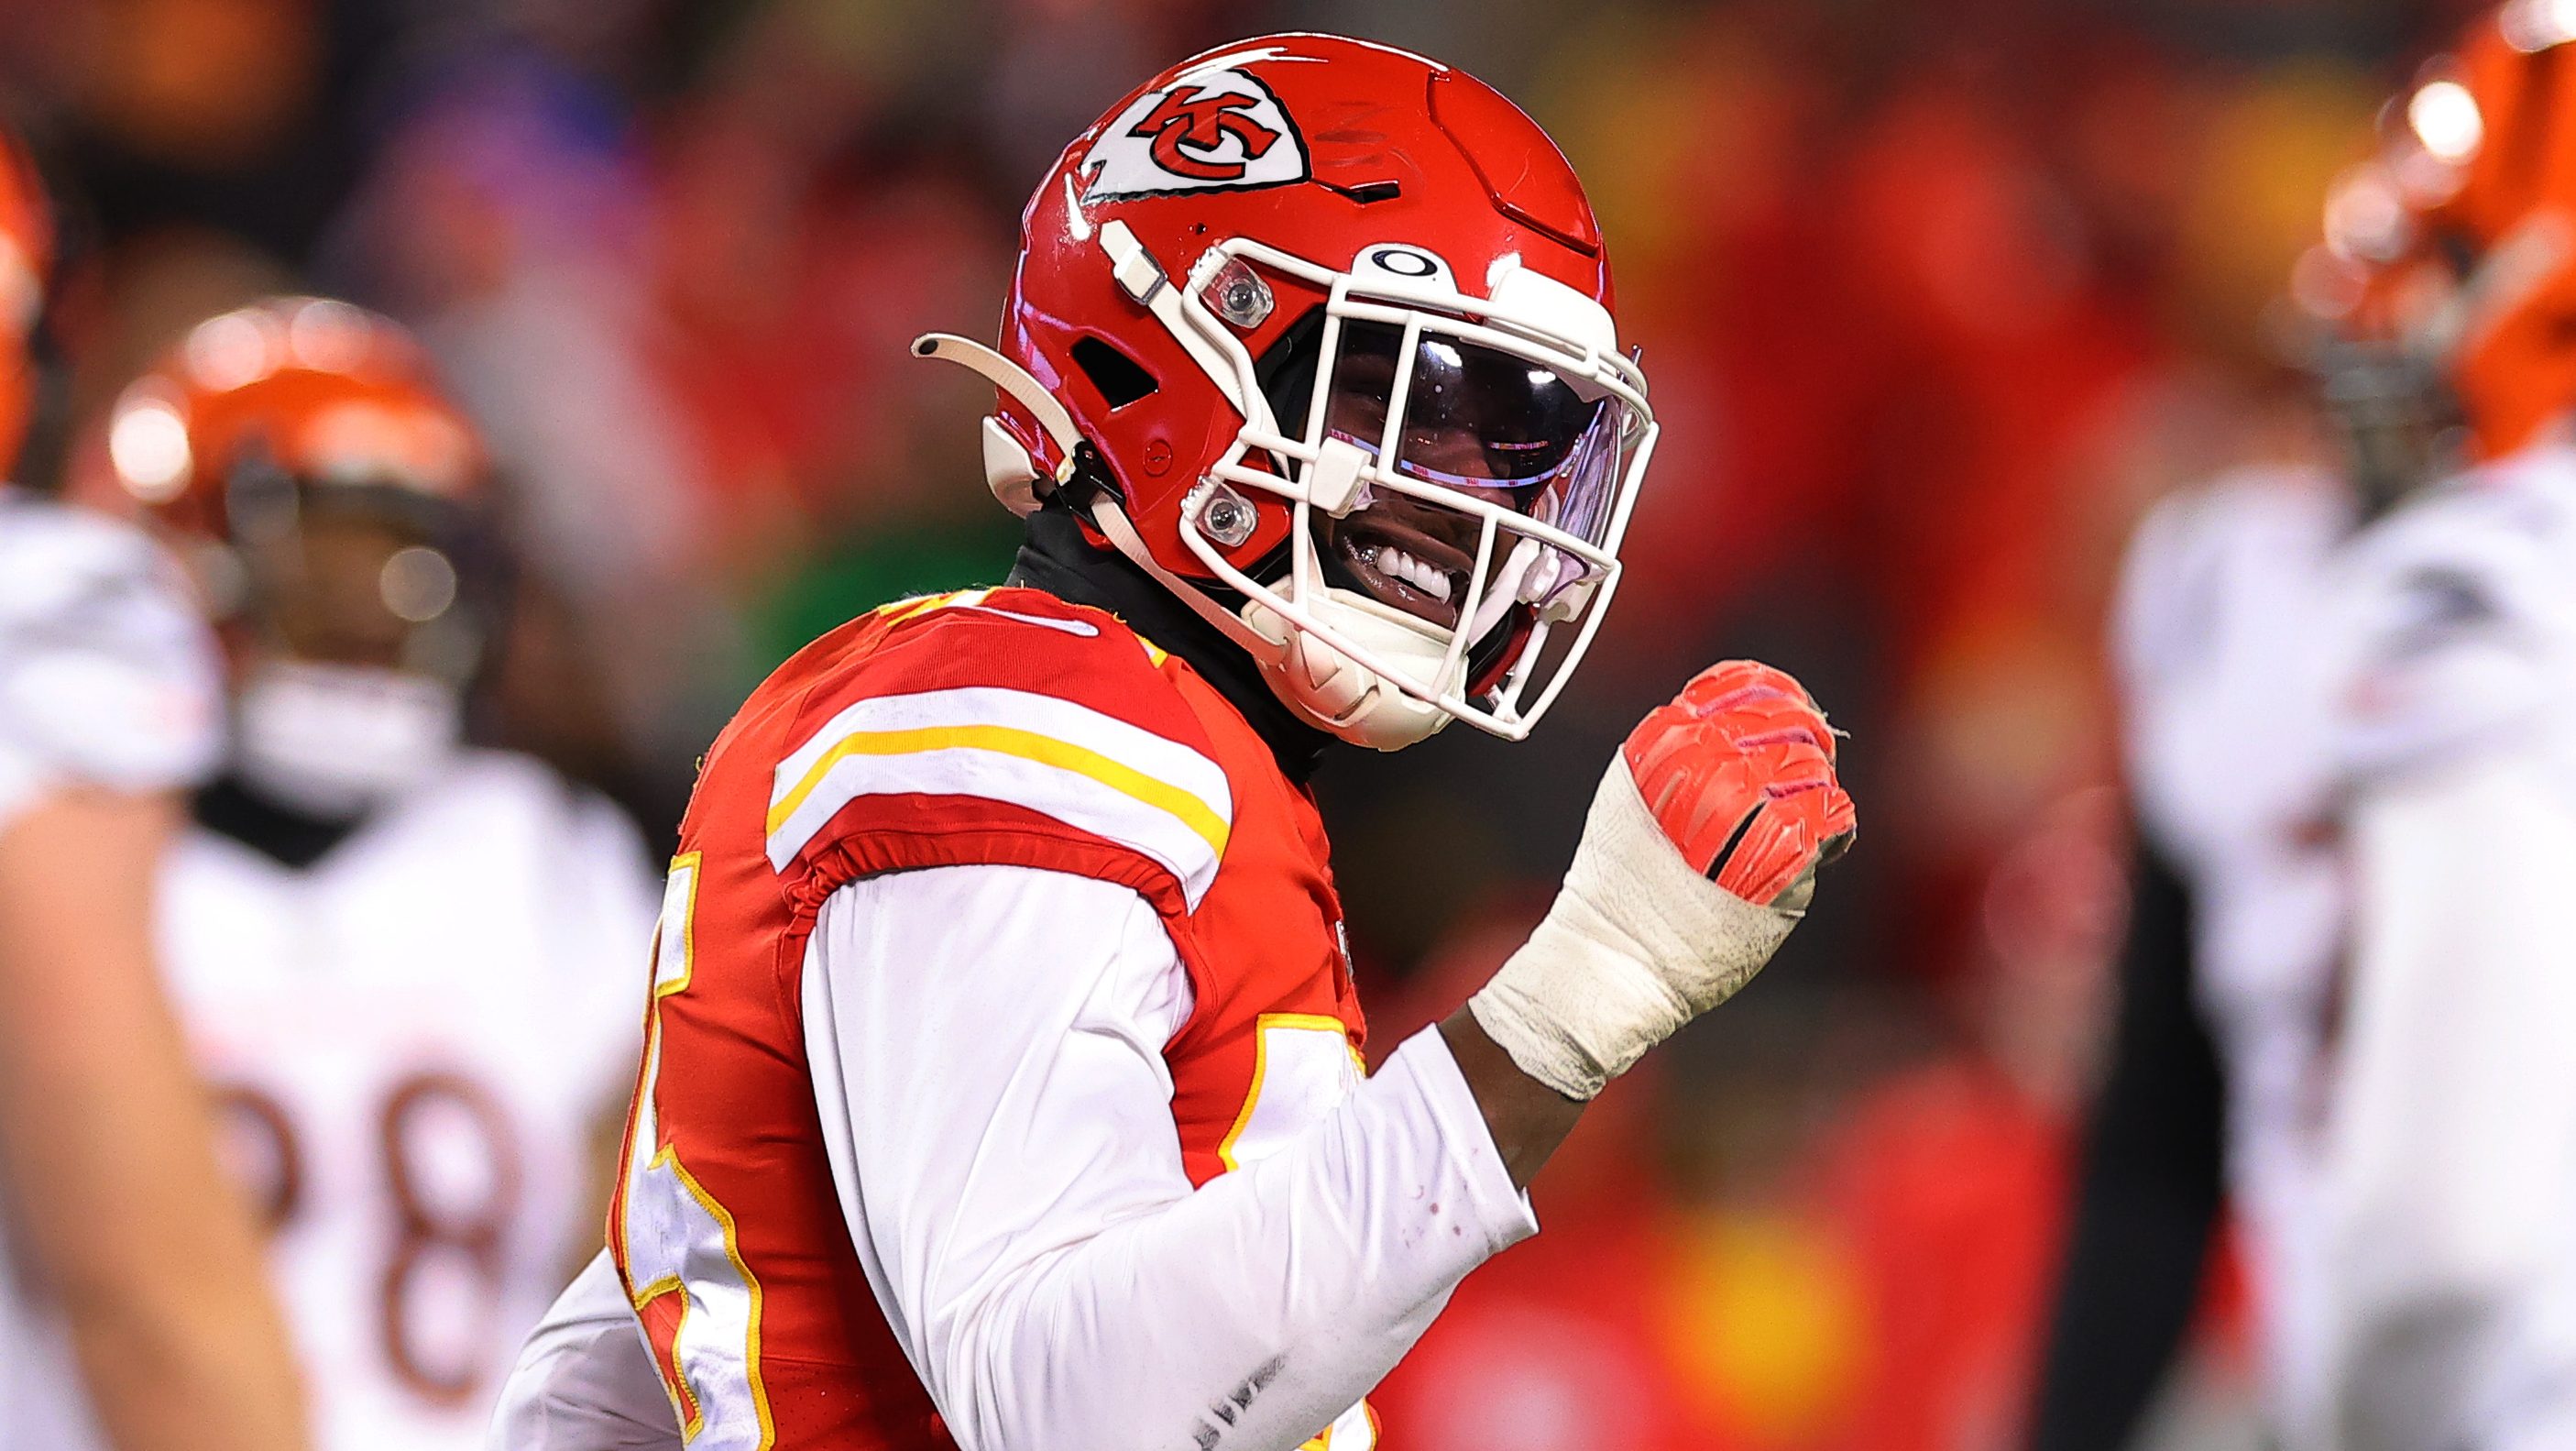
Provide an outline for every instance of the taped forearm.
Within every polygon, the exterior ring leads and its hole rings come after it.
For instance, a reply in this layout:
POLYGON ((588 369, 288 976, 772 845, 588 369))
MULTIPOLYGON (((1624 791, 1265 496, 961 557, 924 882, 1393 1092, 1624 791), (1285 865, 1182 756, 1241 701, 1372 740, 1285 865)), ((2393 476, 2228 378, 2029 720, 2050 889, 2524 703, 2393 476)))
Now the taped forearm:
POLYGON ((1694 1017, 1723 1001, 1758 973, 1798 922, 1795 911, 1747 903, 1695 871, 1666 839, 1623 763, 1614 763, 1596 793, 1579 850, 1558 898, 1530 939, 1468 1004, 1477 1021, 1522 1071, 1571 1098, 1587 1099, 1694 1017))

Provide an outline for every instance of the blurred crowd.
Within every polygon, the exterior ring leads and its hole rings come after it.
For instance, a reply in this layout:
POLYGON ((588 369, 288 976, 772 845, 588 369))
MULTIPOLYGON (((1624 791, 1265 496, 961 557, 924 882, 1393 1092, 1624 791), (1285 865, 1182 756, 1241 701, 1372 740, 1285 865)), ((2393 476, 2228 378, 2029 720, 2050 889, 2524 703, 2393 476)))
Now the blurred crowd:
MULTIPOLYGON (((763 672, 816 633, 890 597, 999 579, 1019 530, 977 482, 978 383, 905 356, 919 331, 992 332, 1024 194, 1060 145, 1136 78, 1209 43, 1273 28, 1337 29, 1438 54, 1518 97, 1567 148, 1601 212, 1666 432, 1627 552, 1633 572, 1577 690, 1517 755, 1461 730, 1395 763, 1349 758, 1322 777, 1377 1043, 1390 1045, 1492 969, 1543 907, 1609 745, 1697 665, 1750 653, 1794 669, 1832 707, 1870 828, 1825 911, 1743 1002, 1608 1095, 1537 1195, 1548 1233, 1477 1277, 1379 1399, 1420 1451, 2005 1447, 2023 1418, 2065 1203, 2071 1127, 2096 1065, 2124 896, 2101 617, 2127 528, 2158 494, 2234 463, 2307 459, 2320 449, 2303 379, 2283 356, 2279 300, 2330 177, 2366 148, 2371 109, 2468 7, 2379 0, 1596 0, 111 0, 0 3, 0 74, 72 204, 76 250, 64 320, 77 394, 55 449, 66 472, 94 465, 96 415, 145 361, 204 316, 278 290, 328 290, 417 327, 493 440, 525 573, 488 738, 526 747, 612 792, 665 839, 710 736, 763 672)), ((2157 1424, 2165 1447, 2249 1445, 2232 1287, 2219 1267, 2194 1368, 2157 1424)))

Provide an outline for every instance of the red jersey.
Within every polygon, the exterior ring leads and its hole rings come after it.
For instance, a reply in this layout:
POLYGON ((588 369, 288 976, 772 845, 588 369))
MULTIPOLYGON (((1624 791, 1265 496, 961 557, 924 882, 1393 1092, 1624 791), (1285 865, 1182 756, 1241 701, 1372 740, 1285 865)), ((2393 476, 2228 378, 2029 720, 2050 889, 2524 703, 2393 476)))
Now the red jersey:
MULTIPOLYGON (((1348 1091, 1364 1026, 1350 978, 1324 832, 1313 805, 1242 716, 1196 673, 1107 614, 1025 588, 946 595, 885 607, 814 642, 755 691, 705 759, 667 886, 644 1060, 609 1228, 612 1253, 693 1447, 907 1451, 954 1446, 873 1296, 837 1201, 804 1045, 799 984, 816 912, 835 889, 870 874, 959 865, 1010 865, 1073 873, 1129 887, 1156 910, 1193 985, 1193 1013, 1164 1049, 1186 1174, 1199 1185, 1288 1141, 1348 1091)), ((1361 1407, 1312 1445, 1366 1451, 1375 1429, 1361 1407)))

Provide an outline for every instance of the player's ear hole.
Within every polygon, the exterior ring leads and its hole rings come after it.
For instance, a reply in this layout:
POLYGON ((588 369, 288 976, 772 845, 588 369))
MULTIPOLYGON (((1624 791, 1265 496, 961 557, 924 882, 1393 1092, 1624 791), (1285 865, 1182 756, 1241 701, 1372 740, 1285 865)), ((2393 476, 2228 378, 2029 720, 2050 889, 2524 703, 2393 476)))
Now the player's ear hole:
POLYGON ((1095 336, 1086 336, 1071 344, 1071 356, 1099 392, 1111 410, 1116 411, 1156 392, 1159 387, 1154 377, 1139 363, 1117 347, 1095 336))

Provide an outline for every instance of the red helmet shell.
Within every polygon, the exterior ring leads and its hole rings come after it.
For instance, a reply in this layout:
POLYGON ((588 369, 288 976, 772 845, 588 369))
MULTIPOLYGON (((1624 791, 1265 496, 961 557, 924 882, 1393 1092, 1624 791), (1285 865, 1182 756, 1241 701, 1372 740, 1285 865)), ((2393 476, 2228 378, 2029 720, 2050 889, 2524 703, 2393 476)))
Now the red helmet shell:
MULTIPOLYGON (((1172 67, 1130 94, 1069 146, 1030 199, 998 348, 1064 403, 1083 437, 1095 444, 1144 541, 1166 570, 1205 578, 1205 568, 1179 541, 1180 501, 1236 437, 1244 419, 1178 340, 1119 284, 1096 237, 1107 222, 1122 221, 1176 286, 1212 245, 1245 237, 1338 272, 1375 244, 1400 243, 1437 254, 1469 297, 1489 297, 1488 273, 1505 258, 1611 307, 1612 283, 1595 216, 1569 163, 1541 129, 1500 93, 1465 73, 1402 50, 1321 34, 1282 34, 1233 43, 1172 67), (1087 338, 1137 365, 1154 386, 1140 397, 1111 397, 1075 355, 1087 338)), ((1325 297, 1294 280, 1268 275, 1277 305, 1240 339, 1258 359, 1325 297)), ((1027 411, 1005 397, 999 416, 1015 438, 1046 469, 1061 463, 1061 451, 1027 411)), ((1287 510, 1262 508, 1259 527, 1225 557, 1247 567, 1279 546, 1290 526, 1287 510)))

